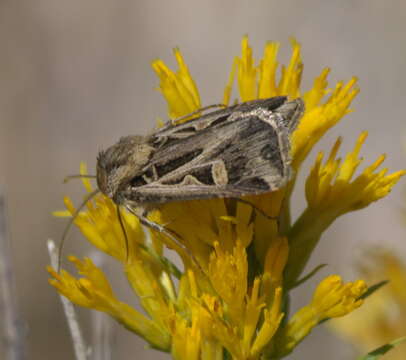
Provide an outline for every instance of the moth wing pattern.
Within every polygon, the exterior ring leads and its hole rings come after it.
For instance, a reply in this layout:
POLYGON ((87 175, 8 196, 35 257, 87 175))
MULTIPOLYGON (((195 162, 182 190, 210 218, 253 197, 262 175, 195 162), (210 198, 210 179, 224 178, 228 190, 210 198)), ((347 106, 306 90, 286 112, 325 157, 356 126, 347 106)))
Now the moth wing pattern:
POLYGON ((271 111, 275 110, 287 101, 287 97, 283 96, 274 97, 265 99, 259 99, 237 104, 215 111, 206 114, 188 121, 182 124, 176 124, 176 120, 166 122, 163 127, 154 132, 154 136, 158 136, 162 137, 169 136, 181 136, 186 133, 190 134, 191 131, 198 131, 210 126, 214 123, 214 124, 229 116, 234 112, 238 111, 243 112, 247 112, 258 108, 262 108, 271 111))
POLYGON ((156 149, 140 176, 132 181, 137 185, 128 189, 125 197, 128 201, 140 204, 212 198, 217 197, 238 197, 249 194, 258 194, 276 190, 284 186, 291 176, 290 160, 290 143, 289 136, 294 129, 303 110, 303 102, 299 99, 289 102, 283 96, 244 103, 213 112, 180 125, 168 125, 154 133, 149 139, 156 149))

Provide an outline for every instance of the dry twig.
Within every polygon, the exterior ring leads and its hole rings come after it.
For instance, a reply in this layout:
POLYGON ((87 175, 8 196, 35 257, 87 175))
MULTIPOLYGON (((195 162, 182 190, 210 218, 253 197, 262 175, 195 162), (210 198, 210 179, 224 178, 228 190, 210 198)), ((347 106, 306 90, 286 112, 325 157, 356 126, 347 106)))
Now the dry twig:
MULTIPOLYGON (((84 340, 82 333, 73 304, 66 298, 60 294, 60 297, 68 324, 73 343, 76 360, 88 360, 88 349, 84 340)), ((47 244, 51 262, 52 267, 57 268, 58 264, 58 253, 57 249, 53 240, 49 239, 47 244)))
POLYGON ((12 261, 13 257, 6 227, 6 209, 4 197, 0 193, 0 318, 3 325, 1 333, 4 346, 4 360, 21 360, 25 359, 24 342, 25 338, 23 322, 19 313, 17 303, 17 297, 15 287, 15 279, 12 266, 12 261))

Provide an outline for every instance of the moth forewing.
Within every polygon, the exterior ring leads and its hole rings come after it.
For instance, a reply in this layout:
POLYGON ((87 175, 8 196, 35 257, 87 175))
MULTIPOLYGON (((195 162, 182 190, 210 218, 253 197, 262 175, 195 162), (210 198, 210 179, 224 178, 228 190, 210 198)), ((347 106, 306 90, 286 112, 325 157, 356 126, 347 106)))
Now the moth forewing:
POLYGON ((100 190, 119 204, 129 202, 140 205, 153 204, 160 204, 168 202, 219 197, 235 197, 272 191, 282 188, 290 177, 290 134, 294 130, 303 111, 303 101, 299 99, 288 102, 285 97, 277 97, 240 104, 213 112, 179 125, 168 125, 146 137, 126 137, 100 155, 98 161, 98 181, 100 190))

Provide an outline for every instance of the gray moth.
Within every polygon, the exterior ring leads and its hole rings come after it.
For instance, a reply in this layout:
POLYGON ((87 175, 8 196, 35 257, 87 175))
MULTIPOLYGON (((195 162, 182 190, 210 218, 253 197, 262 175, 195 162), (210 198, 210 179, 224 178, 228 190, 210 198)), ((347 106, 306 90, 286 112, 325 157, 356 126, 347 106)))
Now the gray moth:
POLYGON ((304 103, 300 98, 290 101, 283 96, 245 102, 207 113, 181 124, 177 124, 171 121, 147 136, 127 136, 122 138, 114 145, 99 153, 97 161, 97 182, 99 190, 114 201, 117 205, 121 205, 143 218, 149 210, 167 202, 216 198, 238 198, 245 195, 266 193, 277 190, 284 186, 291 176, 290 136, 296 127, 304 111, 304 103))

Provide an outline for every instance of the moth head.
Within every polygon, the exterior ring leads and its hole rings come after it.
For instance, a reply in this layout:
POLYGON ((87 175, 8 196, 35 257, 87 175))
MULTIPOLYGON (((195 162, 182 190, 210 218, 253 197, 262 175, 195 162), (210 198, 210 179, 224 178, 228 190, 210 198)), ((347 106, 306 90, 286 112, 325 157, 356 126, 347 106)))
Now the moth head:
POLYGON ((125 192, 131 185, 131 180, 141 174, 144 166, 148 164, 154 149, 147 141, 145 137, 137 136, 128 136, 120 139, 118 143, 99 153, 97 160, 97 181, 98 187, 102 193, 112 199, 115 203, 120 204, 124 202, 125 192))

